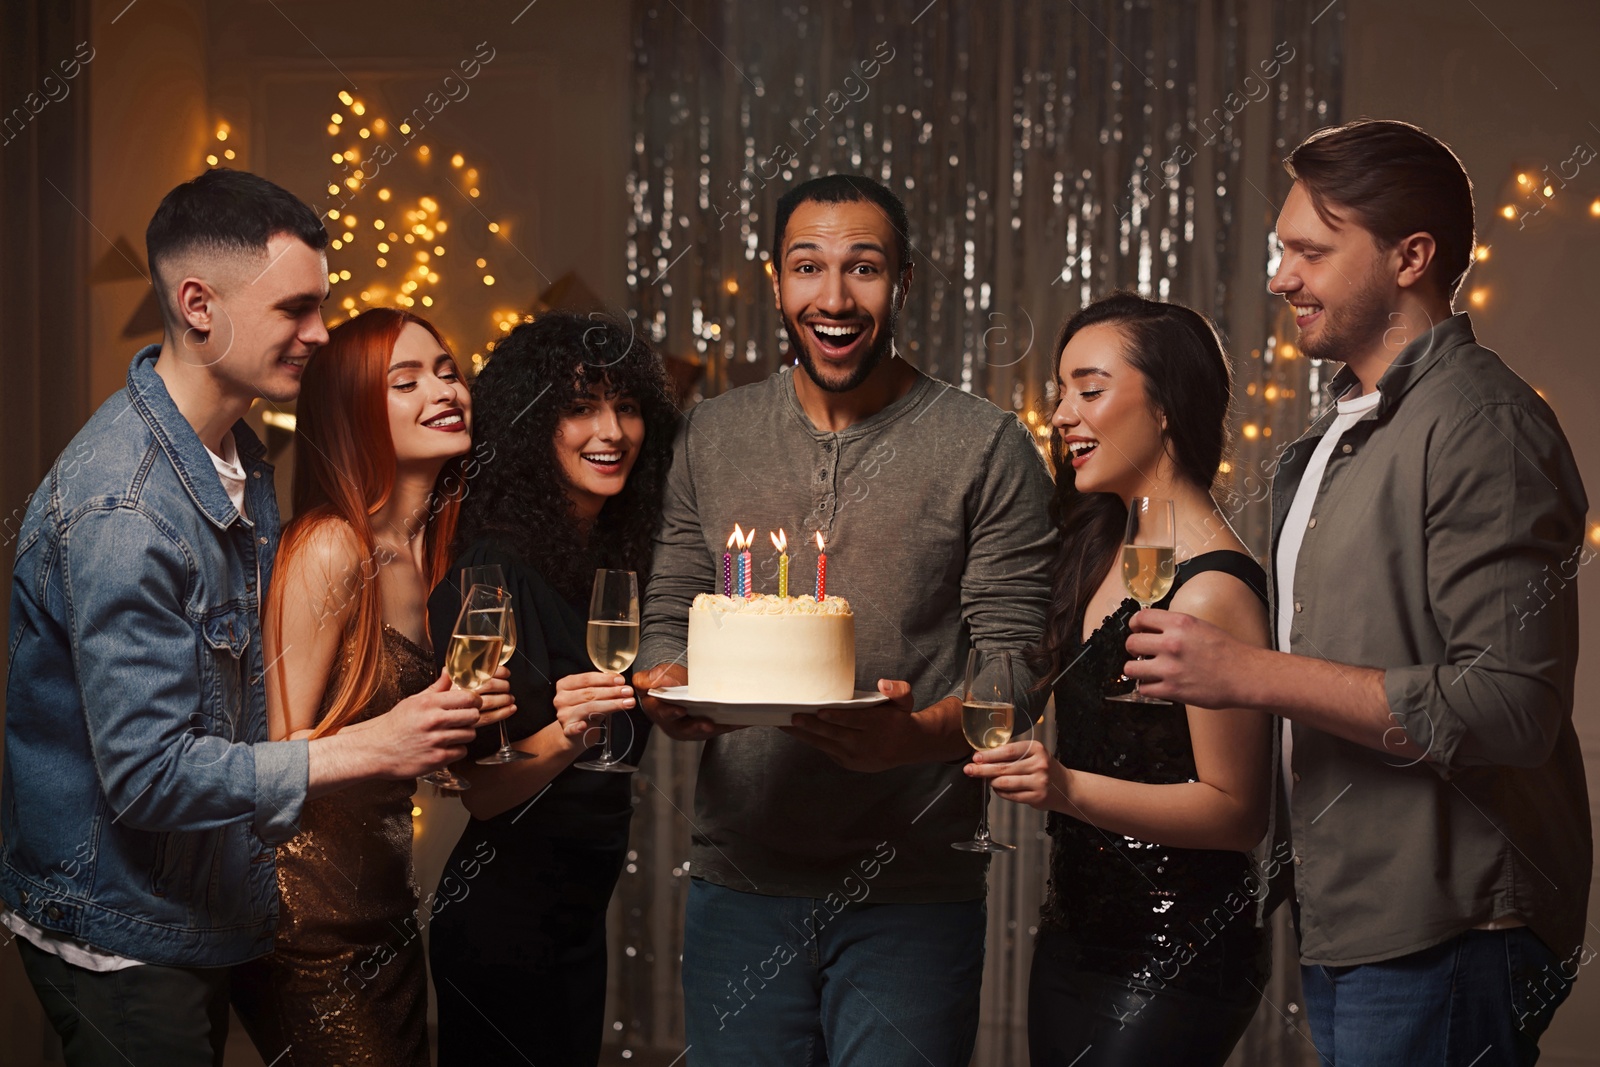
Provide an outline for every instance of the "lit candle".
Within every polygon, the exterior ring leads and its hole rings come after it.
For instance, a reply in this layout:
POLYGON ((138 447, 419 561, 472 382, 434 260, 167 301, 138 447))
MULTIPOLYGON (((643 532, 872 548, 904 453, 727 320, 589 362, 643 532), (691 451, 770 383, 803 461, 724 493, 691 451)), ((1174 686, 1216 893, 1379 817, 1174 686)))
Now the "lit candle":
POLYGON ((754 530, 745 533, 742 545, 743 549, 740 556, 740 567, 742 576, 741 585, 741 593, 748 598, 752 595, 752 574, 751 555, 749 548, 754 538, 754 530))
POLYGON ((775 534, 770 535, 773 543, 779 554, 779 598, 788 598, 788 574, 789 558, 786 553, 786 535, 781 529, 775 534))
POLYGON ((825 542, 820 530, 816 535, 819 554, 817 564, 816 587, 816 598, 819 602, 825 599, 826 567, 825 542))
POLYGON ((734 538, 734 546, 738 553, 735 557, 735 574, 733 586, 729 596, 742 594, 745 578, 744 572, 745 558, 742 552, 745 534, 736 523, 734 538))
POLYGON ((735 543, 740 538, 740 530, 736 523, 735 531, 731 534, 727 542, 727 549, 724 556, 724 596, 731 596, 733 588, 732 563, 732 550, 735 543))

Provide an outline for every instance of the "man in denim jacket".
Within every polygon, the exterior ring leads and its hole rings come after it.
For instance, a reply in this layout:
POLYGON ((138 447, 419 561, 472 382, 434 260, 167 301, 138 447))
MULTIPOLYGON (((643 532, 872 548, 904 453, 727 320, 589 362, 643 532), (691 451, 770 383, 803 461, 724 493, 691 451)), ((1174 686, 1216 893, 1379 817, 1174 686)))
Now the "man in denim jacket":
POLYGON ((71 1063, 220 1063, 227 1026, 228 967, 270 951, 278 907, 273 846, 292 837, 305 799, 367 777, 408 778, 465 755, 481 703, 472 693, 439 689, 374 720, 322 739, 269 742, 258 617, 279 536, 279 517, 264 447, 241 419, 257 396, 274 403, 294 400, 306 361, 328 337, 319 311, 327 295, 326 234, 319 218, 290 193, 252 174, 215 169, 167 194, 147 231, 148 256, 165 321, 163 342, 137 352, 124 389, 105 402, 59 458, 31 499, 19 536, 13 579, 4 776, 0 792, 0 922, 15 934, 25 967, 71 1063))

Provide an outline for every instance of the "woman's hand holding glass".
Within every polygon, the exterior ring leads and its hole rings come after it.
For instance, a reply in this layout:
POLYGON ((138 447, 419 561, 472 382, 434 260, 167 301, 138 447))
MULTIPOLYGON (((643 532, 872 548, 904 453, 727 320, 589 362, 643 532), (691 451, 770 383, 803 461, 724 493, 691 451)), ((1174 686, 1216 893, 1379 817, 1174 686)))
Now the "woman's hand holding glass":
POLYGON ((636 701, 633 689, 621 674, 589 672, 566 676, 558 680, 553 701, 562 737, 571 749, 580 752, 602 741, 604 716, 634 708, 636 701))
POLYGON ((975 752, 972 761, 965 766, 965 772, 972 777, 987 779, 993 792, 1007 800, 1028 805, 1041 810, 1060 810, 1067 796, 1068 770, 1048 753, 1041 741, 1029 739, 1001 745, 995 748, 975 752))

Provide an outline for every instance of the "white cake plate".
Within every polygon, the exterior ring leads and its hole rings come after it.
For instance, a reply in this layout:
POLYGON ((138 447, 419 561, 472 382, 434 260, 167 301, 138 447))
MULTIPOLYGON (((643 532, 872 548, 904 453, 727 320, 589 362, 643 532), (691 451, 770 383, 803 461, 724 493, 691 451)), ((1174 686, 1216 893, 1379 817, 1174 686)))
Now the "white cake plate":
POLYGON ((760 703, 704 699, 689 696, 687 685, 650 689, 647 694, 682 707, 691 715, 703 717, 720 724, 754 726, 790 726, 793 714, 811 712, 826 708, 849 708, 868 707, 888 702, 888 698, 876 691, 855 691, 853 699, 815 703, 773 701, 760 703))

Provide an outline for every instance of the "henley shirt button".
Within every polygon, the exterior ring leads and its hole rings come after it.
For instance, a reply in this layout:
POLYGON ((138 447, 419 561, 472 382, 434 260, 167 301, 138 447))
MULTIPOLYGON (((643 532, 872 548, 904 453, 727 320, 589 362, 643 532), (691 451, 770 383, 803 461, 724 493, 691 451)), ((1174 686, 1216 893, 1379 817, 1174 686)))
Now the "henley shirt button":
POLYGON ((1314 529, 1317 524, 1317 520, 1314 516, 1308 520, 1308 529, 1314 529))
POLYGON ((1343 443, 1342 446, 1342 452, 1349 455, 1353 450, 1353 446, 1349 443, 1343 443))
POLYGON ((1294 610, 1297 614, 1303 612, 1303 602, 1296 601, 1294 605, 1294 610))
POLYGON ((263 536, 258 539, 260 544, 264 545, 268 543, 268 538, 263 536))
POLYGON ((50 904, 46 910, 46 914, 52 921, 60 921, 63 916, 63 913, 60 907, 54 904, 50 904))

